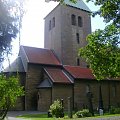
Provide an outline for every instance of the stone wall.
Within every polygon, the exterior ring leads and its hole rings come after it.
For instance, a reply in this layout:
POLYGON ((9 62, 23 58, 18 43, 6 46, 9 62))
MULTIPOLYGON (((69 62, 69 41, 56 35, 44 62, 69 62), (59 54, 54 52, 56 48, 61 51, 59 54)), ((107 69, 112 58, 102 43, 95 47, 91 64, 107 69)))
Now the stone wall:
POLYGON ((99 105, 99 87, 101 84, 101 88, 103 104, 104 109, 108 109, 109 107, 109 105, 114 106, 120 106, 120 96, 119 91, 120 93, 120 86, 119 88, 120 82, 107 80, 101 81, 100 82, 96 80, 75 80, 74 89, 74 105, 75 109, 82 109, 88 107, 88 100, 87 96, 88 88, 87 88, 89 84, 90 89, 89 87, 89 89, 93 96, 92 100, 93 104, 93 108, 96 110, 98 109, 99 105))
POLYGON ((52 97, 51 99, 52 93, 51 88, 42 88, 44 89, 39 89, 38 96, 38 110, 42 112, 44 112, 48 111, 50 106, 52 103, 52 97))
POLYGON ((52 90, 52 102, 55 102, 53 101, 59 99, 59 100, 63 99, 64 103, 64 110, 67 110, 68 108, 68 97, 72 97, 72 103, 73 101, 73 86, 72 85, 62 84, 54 84, 52 90))
POLYGON ((74 106, 75 110, 83 109, 87 104, 86 90, 86 82, 84 81, 79 80, 75 80, 74 87, 74 106))
MULTIPOLYGON (((86 37, 87 35, 91 33, 91 19, 89 13, 85 11, 68 6, 62 6, 61 9, 61 19, 62 17, 61 24, 61 40, 62 46, 61 44, 62 56, 63 64, 68 65, 75 65, 76 67, 77 63, 78 53, 78 49, 86 45, 87 44, 86 37), (76 25, 72 25, 71 22, 71 16, 73 13, 76 17, 76 25), (79 15, 82 19, 82 27, 79 27, 77 23, 78 21, 78 19, 79 15), (76 34, 78 33, 79 35, 79 41, 80 41, 78 44, 76 34)), ((86 65, 80 58, 80 65, 84 67, 86 67, 86 65)))
POLYGON ((42 78, 42 67, 40 65, 30 64, 28 66, 28 70, 26 74, 26 78, 25 89, 25 110, 37 110, 37 100, 38 98, 37 99, 38 95, 37 97, 38 93, 37 87, 40 83, 42 78))

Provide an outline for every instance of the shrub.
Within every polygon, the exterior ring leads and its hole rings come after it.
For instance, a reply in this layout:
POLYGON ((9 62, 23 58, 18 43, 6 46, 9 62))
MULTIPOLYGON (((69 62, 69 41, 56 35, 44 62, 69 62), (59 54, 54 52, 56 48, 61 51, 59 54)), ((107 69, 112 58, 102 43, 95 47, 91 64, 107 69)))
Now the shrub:
POLYGON ((115 108, 115 114, 120 114, 120 108, 115 108))
POLYGON ((57 117, 56 118, 60 117, 64 117, 63 108, 62 104, 61 104, 60 100, 58 100, 54 101, 54 102, 50 107, 49 111, 52 115, 53 116, 57 117))
POLYGON ((109 110, 110 115, 111 114, 115 114, 115 107, 111 106, 109 110))
POLYGON ((110 114, 119 114, 120 112, 120 108, 118 108, 111 106, 111 107, 109 111, 110 114))
POLYGON ((76 112, 75 114, 78 118, 85 117, 89 117, 93 115, 88 111, 90 110, 87 109, 83 109, 83 110, 76 112))

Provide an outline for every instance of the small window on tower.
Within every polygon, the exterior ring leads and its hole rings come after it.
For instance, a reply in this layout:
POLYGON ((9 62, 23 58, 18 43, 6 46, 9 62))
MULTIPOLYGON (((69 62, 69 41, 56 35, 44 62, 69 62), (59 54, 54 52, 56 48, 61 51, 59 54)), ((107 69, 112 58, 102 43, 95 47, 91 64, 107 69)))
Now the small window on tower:
POLYGON ((51 19, 49 22, 49 30, 51 30, 51 19))
POLYGON ((82 19, 79 15, 78 17, 78 26, 81 27, 82 27, 82 19))
POLYGON ((55 26, 55 17, 53 17, 52 22, 52 28, 56 27, 55 26))
POLYGON ((76 38, 78 45, 79 43, 79 33, 76 33, 76 38))
POLYGON ((73 13, 71 16, 71 23, 72 25, 76 25, 76 17, 73 13))
POLYGON ((77 59, 77 66, 81 65, 80 64, 80 61, 78 57, 77 59))

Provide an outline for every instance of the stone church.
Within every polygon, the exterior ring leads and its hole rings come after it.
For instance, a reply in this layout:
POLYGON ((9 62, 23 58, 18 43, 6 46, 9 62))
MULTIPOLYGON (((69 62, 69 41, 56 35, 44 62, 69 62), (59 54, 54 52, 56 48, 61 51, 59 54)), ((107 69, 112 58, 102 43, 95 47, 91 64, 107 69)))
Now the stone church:
POLYGON ((31 110, 48 111, 49 107, 53 102, 54 100, 59 99, 63 99, 64 109, 67 110, 67 105, 68 97, 71 97, 72 101, 72 108, 77 110, 89 107, 88 98, 88 93, 92 94, 91 100, 93 104, 93 109, 97 109, 102 102, 102 108, 107 109, 111 106, 120 106, 120 80, 115 79, 98 81, 94 77, 92 72, 82 58, 78 57, 78 52, 79 48, 84 46, 87 44, 86 40, 86 36, 91 33, 91 19, 90 15, 91 11, 82 0, 78 0, 77 4, 70 3, 69 0, 65 0, 65 5, 59 4, 44 18, 45 22, 45 31, 44 48, 38 48, 27 46, 21 46, 19 52, 18 58, 11 64, 11 68, 7 68, 4 72, 15 74, 18 72, 20 77, 20 83, 24 86, 25 92, 25 96, 18 99, 17 103, 14 109, 19 110, 31 110))

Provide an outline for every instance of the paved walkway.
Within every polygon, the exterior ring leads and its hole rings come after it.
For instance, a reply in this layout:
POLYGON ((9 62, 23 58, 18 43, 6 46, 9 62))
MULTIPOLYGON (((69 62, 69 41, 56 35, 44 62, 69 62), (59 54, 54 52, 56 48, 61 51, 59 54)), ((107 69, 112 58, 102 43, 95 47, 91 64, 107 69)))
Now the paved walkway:
MULTIPOLYGON (((38 114, 42 112, 36 111, 10 111, 9 113, 8 111, 7 118, 6 120, 26 120, 21 118, 16 118, 16 116, 19 116, 27 114, 38 114)), ((101 118, 83 118, 80 120, 120 120, 120 116, 113 116, 115 117, 109 116, 111 117, 101 118)))

